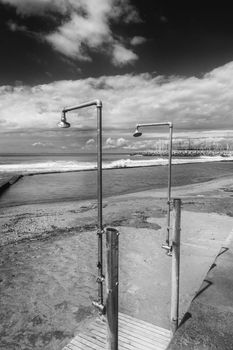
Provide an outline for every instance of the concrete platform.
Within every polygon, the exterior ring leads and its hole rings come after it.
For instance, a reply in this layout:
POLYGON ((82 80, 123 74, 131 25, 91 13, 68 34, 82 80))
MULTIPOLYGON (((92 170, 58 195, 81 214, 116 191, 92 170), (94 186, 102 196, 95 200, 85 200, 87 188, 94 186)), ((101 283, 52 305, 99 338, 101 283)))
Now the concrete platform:
POLYGON ((189 309, 185 315, 177 331, 168 348, 170 350, 229 350, 233 349, 233 272, 233 234, 232 232, 225 244, 221 248, 217 257, 205 278, 199 291, 193 300, 189 309))

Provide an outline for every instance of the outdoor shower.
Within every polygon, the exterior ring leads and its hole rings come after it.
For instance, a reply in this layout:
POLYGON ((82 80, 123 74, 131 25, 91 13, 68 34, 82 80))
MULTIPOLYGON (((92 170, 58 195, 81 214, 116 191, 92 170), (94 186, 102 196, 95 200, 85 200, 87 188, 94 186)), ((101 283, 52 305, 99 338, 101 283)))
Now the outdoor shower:
POLYGON ((168 185, 167 202, 168 206, 167 213, 167 228, 166 239, 166 243, 162 245, 162 248, 166 249, 169 255, 171 254, 170 233, 170 224, 171 204, 171 169, 172 161, 171 163, 172 157, 172 142, 173 130, 173 126, 172 122, 162 122, 160 123, 140 124, 136 124, 136 129, 133 135, 135 137, 139 137, 143 134, 139 130, 139 128, 146 127, 155 127, 168 126, 169 128, 169 154, 168 175, 168 185))
POLYGON ((72 125, 66 121, 66 116, 64 111, 62 111, 62 115, 61 120, 58 124, 59 127, 64 128, 68 128, 72 125))
POLYGON ((135 131, 133 135, 135 137, 139 137, 143 134, 139 131, 138 127, 139 126, 137 126, 135 131))
POLYGON ((58 124, 59 127, 64 128, 69 128, 71 124, 67 122, 66 117, 67 112, 88 107, 92 106, 96 106, 97 112, 97 188, 98 210, 98 228, 97 232, 98 238, 98 263, 97 261, 98 275, 97 279, 98 287, 98 301, 93 301, 93 305, 97 307, 101 313, 104 311, 103 298, 103 284, 104 280, 103 271, 103 255, 102 250, 103 252, 102 243, 103 226, 102 213, 102 102, 99 100, 92 101, 77 105, 63 108, 62 113, 61 120, 58 124))

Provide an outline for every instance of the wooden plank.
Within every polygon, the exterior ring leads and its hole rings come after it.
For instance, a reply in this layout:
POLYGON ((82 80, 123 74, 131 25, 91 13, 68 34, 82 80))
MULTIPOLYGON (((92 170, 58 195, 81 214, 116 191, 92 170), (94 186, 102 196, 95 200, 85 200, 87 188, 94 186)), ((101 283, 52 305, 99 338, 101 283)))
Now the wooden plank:
POLYGON ((77 346, 83 346, 84 349, 88 349, 101 350, 103 349, 103 344, 99 345, 97 343, 95 340, 93 342, 93 338, 89 337, 89 339, 88 340, 85 336, 84 338, 82 333, 81 335, 76 338, 78 339, 73 339, 71 342, 71 344, 73 344, 77 346))
MULTIPOLYGON (((119 331, 118 336, 119 350, 165 350, 170 342, 170 331, 160 327, 155 326, 145 321, 139 320, 125 314, 119 313, 119 331)), ((106 349, 106 322, 103 321, 97 318, 96 320, 88 325, 86 330, 76 336, 63 350, 99 350, 106 349)))
POLYGON ((154 344, 155 342, 163 344, 165 344, 168 342, 164 339, 162 339, 158 337, 148 337, 147 334, 142 333, 137 331, 136 333, 129 329, 126 329, 124 326, 121 331, 121 328, 120 330, 120 334, 124 335, 129 338, 133 335, 134 338, 139 340, 137 341, 140 342, 142 341, 154 344))
POLYGON ((157 333, 154 332, 150 329, 144 329, 137 325, 133 325, 123 320, 121 320, 120 323, 122 328, 126 330, 132 331, 134 330, 138 332, 139 334, 141 333, 147 336, 148 338, 153 339, 161 339, 162 342, 167 341, 167 337, 169 337, 163 333, 157 333))
POLYGON ((70 350, 86 350, 89 348, 83 349, 82 347, 78 346, 78 348, 76 345, 69 343, 71 344, 68 344, 67 348, 70 350))
POLYGON ((144 329, 137 325, 133 325, 121 320, 120 323, 124 332, 128 332, 132 333, 137 334, 137 337, 145 338, 150 342, 152 341, 163 344, 167 344, 167 339, 170 339, 170 335, 169 331, 167 335, 159 333, 151 330, 153 329, 144 329))
MULTIPOLYGON (((119 333, 119 349, 122 350, 124 349, 129 350, 155 350, 153 349, 163 350, 165 349, 164 345, 158 344, 156 345, 156 349, 155 347, 154 344, 151 344, 146 341, 141 341, 136 338, 128 336, 126 336, 123 334, 119 333)), ((97 335, 103 339, 106 339, 105 333, 98 330, 92 330, 92 333, 96 335, 97 337, 97 335)), ((105 342, 103 347, 104 349, 105 347, 105 342)))
POLYGON ((132 323, 136 325, 141 325, 139 326, 145 328, 149 329, 153 329, 151 330, 154 331, 165 334, 166 336, 170 336, 170 331, 164 328, 156 326, 148 322, 134 318, 134 317, 121 313, 119 313, 119 318, 126 320, 127 319, 132 323))
MULTIPOLYGON (((130 341, 130 343, 138 343, 138 345, 143 346, 143 344, 147 343, 147 346, 151 346, 149 345, 152 344, 152 347, 156 342, 159 348, 160 342, 161 344, 161 348, 165 348, 164 347, 167 343, 167 339, 162 338, 162 340, 159 336, 155 337, 157 336, 151 338, 151 334, 150 333, 150 337, 144 336, 144 331, 142 332, 141 330, 137 329, 135 333, 135 328, 127 329, 124 324, 123 327, 120 322, 119 327, 119 339, 122 339, 121 338, 126 341, 130 341)), ((92 326, 92 330, 95 330, 95 334, 98 335, 102 335, 103 338, 105 335, 105 329, 99 325, 95 324, 93 325, 92 326)))
POLYGON ((92 337, 88 336, 90 335, 82 334, 82 338, 89 340, 91 339, 91 341, 100 346, 103 348, 105 345, 105 339, 94 335, 92 337))

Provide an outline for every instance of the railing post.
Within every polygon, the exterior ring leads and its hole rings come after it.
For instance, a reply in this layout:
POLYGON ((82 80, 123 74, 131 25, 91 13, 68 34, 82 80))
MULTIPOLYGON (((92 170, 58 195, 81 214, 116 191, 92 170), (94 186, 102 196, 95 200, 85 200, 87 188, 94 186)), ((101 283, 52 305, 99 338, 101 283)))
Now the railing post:
POLYGON ((107 345, 106 350, 118 350, 118 274, 119 266, 118 268, 119 252, 119 233, 116 229, 112 228, 106 228, 106 252, 107 256, 106 263, 106 312, 107 334, 107 345))
POLYGON ((173 199, 173 218, 172 241, 172 258, 171 287, 171 330, 173 334, 174 334, 178 327, 179 311, 179 293, 180 271, 180 247, 181 215, 181 199, 173 199))

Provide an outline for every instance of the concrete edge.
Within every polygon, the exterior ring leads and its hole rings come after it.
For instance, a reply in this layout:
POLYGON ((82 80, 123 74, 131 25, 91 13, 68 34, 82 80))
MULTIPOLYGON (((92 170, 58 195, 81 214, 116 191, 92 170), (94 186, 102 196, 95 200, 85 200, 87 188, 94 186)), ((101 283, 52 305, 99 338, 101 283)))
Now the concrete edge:
POLYGON ((233 332, 232 328, 233 320, 233 276, 232 272, 233 262, 233 228, 226 240, 222 245, 207 274, 202 283, 201 287, 192 301, 189 308, 180 323, 179 327, 168 346, 167 350, 220 350, 222 349, 226 350, 233 349, 233 332))
POLYGON ((15 175, 7 179, 0 184, 0 195, 9 187, 17 182, 19 179, 23 177, 23 175, 21 174, 17 175, 15 175))

